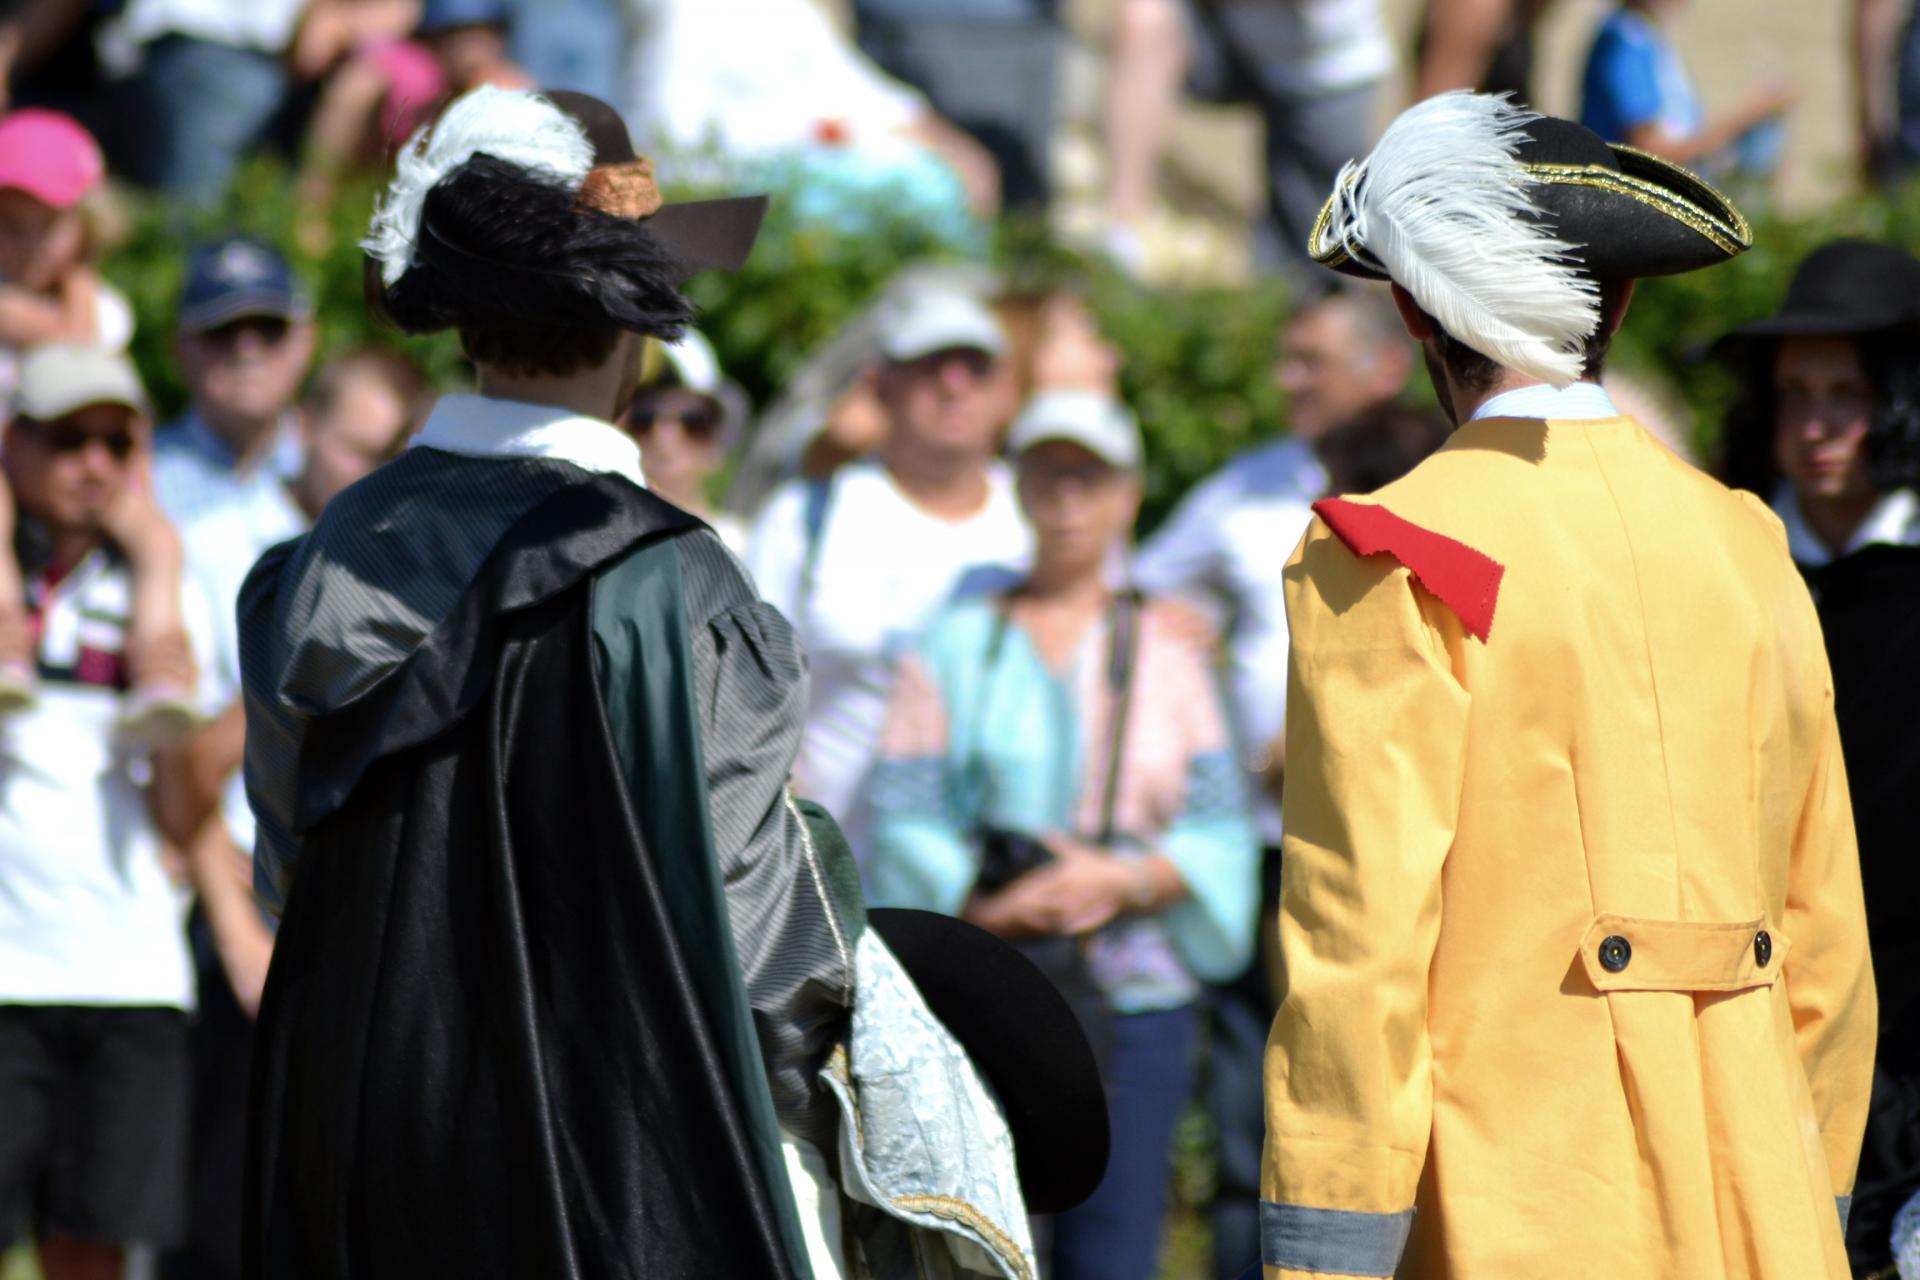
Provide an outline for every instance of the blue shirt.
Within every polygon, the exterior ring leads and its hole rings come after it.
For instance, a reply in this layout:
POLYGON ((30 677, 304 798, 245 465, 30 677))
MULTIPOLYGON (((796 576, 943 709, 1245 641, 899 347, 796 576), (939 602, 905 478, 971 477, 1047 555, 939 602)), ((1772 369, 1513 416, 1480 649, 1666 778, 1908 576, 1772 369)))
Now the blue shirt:
POLYGON ((289 414, 268 450, 256 464, 243 470, 234 451, 192 411, 155 435, 153 473, 156 500, 165 514, 185 533, 192 524, 223 508, 239 508, 241 520, 260 534, 251 541, 268 546, 284 537, 291 502, 285 487, 303 468, 303 450, 296 423, 289 414))
POLYGON ((1643 13, 1621 7, 1608 16, 1601 25, 1590 49, 1584 75, 1580 122, 1610 142, 1627 142, 1631 131, 1650 124, 1677 138, 1691 138, 1703 128, 1704 116, 1686 68, 1670 41, 1643 13))

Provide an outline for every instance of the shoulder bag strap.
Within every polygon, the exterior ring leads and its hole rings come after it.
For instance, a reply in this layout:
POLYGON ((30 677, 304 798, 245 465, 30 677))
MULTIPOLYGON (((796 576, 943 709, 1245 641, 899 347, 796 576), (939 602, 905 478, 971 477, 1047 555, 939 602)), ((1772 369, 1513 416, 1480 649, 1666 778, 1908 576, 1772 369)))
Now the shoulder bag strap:
POLYGON ((1110 845, 1115 835, 1115 813, 1132 698, 1133 676, 1137 652, 1141 597, 1137 591, 1129 589, 1116 595, 1112 608, 1110 646, 1107 677, 1112 711, 1108 766, 1102 803, 1099 840, 1102 845, 1110 845))

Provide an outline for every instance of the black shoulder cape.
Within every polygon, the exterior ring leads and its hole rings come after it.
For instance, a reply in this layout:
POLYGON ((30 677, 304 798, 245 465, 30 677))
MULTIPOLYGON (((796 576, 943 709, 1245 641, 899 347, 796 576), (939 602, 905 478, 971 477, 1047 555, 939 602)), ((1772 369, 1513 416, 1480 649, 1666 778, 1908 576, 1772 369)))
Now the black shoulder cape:
POLYGON ((809 1277, 714 868, 674 536, 698 526, 692 518, 626 483, 599 477, 562 488, 511 527, 453 611, 403 664, 359 698, 314 722, 301 749, 297 824, 301 848, 259 1020, 249 1117, 245 1273, 257 1278, 809 1277))

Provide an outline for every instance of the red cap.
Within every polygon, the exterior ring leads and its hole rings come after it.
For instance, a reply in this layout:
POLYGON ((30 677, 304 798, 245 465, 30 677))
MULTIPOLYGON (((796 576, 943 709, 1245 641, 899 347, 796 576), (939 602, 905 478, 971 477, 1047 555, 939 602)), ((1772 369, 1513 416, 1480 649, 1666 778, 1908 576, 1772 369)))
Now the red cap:
POLYGON ((0 119, 0 188, 19 188, 57 209, 70 208, 102 181, 105 164, 99 146, 82 125, 64 113, 38 108, 23 108, 0 119))

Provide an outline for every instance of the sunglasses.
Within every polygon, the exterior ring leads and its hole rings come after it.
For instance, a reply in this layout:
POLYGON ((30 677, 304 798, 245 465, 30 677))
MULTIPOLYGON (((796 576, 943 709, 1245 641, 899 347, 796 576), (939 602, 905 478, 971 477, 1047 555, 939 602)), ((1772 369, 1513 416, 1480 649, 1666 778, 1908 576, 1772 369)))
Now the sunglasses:
POLYGON ((646 407, 637 407, 629 414, 628 421, 633 433, 642 435, 650 433, 659 422, 671 420, 677 422, 683 432, 693 439, 703 441, 710 439, 718 432, 722 422, 722 414, 718 408, 709 404, 681 411, 661 411, 646 407))
POLYGON ((268 316, 249 316, 227 323, 206 331, 200 335, 201 340, 212 346, 225 350, 231 350, 238 345, 243 336, 252 335, 262 346, 275 347, 285 340, 291 328, 291 322, 284 317, 268 316))
POLYGON ((100 444, 117 462, 130 458, 139 443, 133 432, 126 430, 98 433, 65 422, 43 423, 21 417, 13 425, 35 437, 51 452, 57 454, 77 453, 94 444, 100 444))

